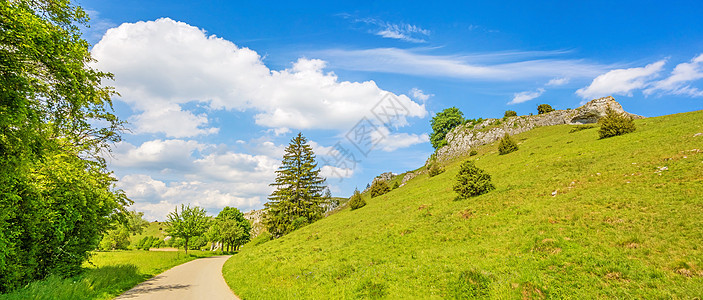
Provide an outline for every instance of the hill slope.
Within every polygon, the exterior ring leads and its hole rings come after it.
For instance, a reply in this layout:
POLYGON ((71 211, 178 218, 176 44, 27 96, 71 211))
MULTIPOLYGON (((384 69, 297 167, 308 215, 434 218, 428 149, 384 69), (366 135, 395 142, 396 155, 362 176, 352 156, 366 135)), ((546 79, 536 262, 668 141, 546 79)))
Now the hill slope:
POLYGON ((491 174, 497 189, 482 196, 456 201, 452 186, 461 160, 449 161, 445 172, 430 179, 426 174, 417 176, 406 185, 380 197, 367 199, 368 205, 356 211, 345 210, 276 240, 245 249, 226 263, 223 273, 232 290, 243 298, 348 298, 361 297, 420 298, 467 297, 516 298, 691 297, 703 295, 703 155, 703 135, 693 136, 703 131, 703 111, 637 120, 637 132, 598 141, 597 128, 570 132, 574 126, 564 125, 537 128, 516 136, 521 149, 511 154, 498 156, 496 143, 477 148, 476 165, 491 174))

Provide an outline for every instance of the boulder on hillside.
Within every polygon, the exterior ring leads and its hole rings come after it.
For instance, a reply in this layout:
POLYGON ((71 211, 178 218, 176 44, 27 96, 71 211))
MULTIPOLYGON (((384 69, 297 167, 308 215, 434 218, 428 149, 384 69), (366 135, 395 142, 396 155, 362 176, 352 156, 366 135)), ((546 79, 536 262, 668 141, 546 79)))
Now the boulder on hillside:
POLYGON ((619 113, 628 115, 636 119, 643 118, 642 116, 627 113, 622 107, 612 96, 611 96, 601 98, 592 100, 575 110, 578 112, 570 121, 571 124, 586 124, 597 123, 600 118, 605 117, 609 108, 619 113))

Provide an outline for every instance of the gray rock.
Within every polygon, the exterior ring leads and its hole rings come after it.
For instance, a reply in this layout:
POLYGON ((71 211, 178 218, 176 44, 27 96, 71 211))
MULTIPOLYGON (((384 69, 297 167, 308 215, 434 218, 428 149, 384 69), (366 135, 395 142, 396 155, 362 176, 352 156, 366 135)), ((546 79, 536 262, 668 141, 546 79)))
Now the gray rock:
POLYGON ((412 179, 418 175, 413 172, 409 172, 405 174, 401 182, 400 186, 402 186, 406 184, 406 182, 412 179))
POLYGON ((518 116, 505 119, 488 119, 470 128, 466 125, 456 127, 446 135, 447 145, 437 150, 437 161, 445 161, 460 156, 467 155, 471 149, 497 141, 506 134, 513 135, 528 131, 536 127, 569 124, 588 124, 595 123, 606 114, 609 108, 622 114, 626 114, 637 119, 644 117, 625 112, 622 107, 612 96, 602 98, 595 99, 576 109, 570 110, 557 110, 546 114, 527 116, 518 116))

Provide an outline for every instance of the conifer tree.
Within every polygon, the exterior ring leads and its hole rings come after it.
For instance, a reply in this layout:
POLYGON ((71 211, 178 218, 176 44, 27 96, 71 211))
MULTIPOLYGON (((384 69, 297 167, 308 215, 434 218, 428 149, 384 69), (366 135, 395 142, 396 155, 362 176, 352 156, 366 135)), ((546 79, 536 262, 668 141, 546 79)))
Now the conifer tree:
POLYGON ((269 232, 275 237, 279 237, 303 225, 311 223, 322 218, 329 198, 324 195, 325 186, 324 185, 325 179, 321 177, 311 146, 307 144, 307 140, 300 132, 286 148, 282 163, 276 173, 275 183, 270 184, 277 189, 269 196, 269 202, 265 204, 267 211, 264 221, 269 232))

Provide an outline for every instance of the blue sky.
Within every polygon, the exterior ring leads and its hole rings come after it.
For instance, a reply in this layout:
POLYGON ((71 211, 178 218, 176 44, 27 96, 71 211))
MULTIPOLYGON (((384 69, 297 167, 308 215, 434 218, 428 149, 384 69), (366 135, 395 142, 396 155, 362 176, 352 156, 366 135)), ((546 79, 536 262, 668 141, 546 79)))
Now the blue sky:
POLYGON ((161 219, 179 203, 199 205, 215 215, 223 206, 233 206, 245 211, 263 207, 285 146, 299 130, 310 139, 334 195, 347 196, 357 187, 362 189, 379 173, 388 171, 399 173, 420 167, 433 150, 427 138, 433 113, 455 105, 469 118, 501 117, 508 108, 522 114, 535 113, 537 104, 548 103, 558 109, 574 108, 591 99, 613 94, 627 111, 649 117, 703 109, 703 4, 693 1, 585 1, 575 4, 564 1, 455 3, 438 1, 409 3, 388 1, 343 3, 323 2, 256 2, 211 1, 194 5, 192 1, 78 1, 92 15, 91 26, 83 34, 91 44, 95 67, 115 74, 115 80, 109 83, 122 94, 114 99, 118 116, 130 122, 130 132, 116 145, 109 163, 129 197, 135 201, 133 208, 145 212, 150 219, 161 219), (375 123, 374 148, 356 149, 347 136, 362 120, 375 123), (399 108, 388 126, 383 126, 373 111, 394 104, 399 108), (334 158, 343 153, 354 155, 355 164, 334 158))

